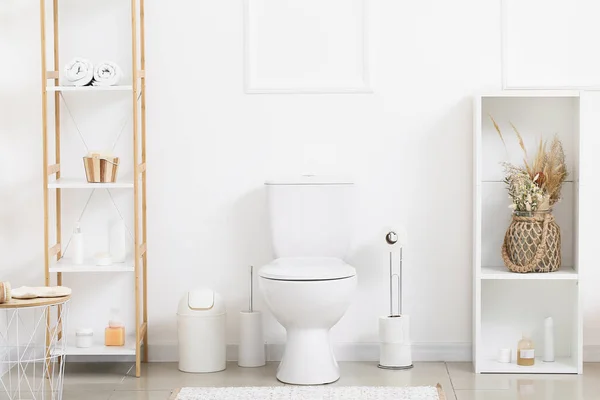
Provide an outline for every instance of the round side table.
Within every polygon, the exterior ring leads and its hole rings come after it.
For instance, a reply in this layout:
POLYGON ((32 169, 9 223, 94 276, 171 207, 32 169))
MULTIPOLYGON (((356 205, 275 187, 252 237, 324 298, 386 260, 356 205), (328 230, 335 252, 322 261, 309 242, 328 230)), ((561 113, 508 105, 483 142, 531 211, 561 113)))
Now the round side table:
POLYGON ((66 340, 62 333, 66 332, 66 328, 70 296, 54 298, 40 298, 28 300, 22 300, 14 299, 8 302, 0 304, 0 391, 5 392, 9 400, 26 399, 61 400, 63 392, 66 340))

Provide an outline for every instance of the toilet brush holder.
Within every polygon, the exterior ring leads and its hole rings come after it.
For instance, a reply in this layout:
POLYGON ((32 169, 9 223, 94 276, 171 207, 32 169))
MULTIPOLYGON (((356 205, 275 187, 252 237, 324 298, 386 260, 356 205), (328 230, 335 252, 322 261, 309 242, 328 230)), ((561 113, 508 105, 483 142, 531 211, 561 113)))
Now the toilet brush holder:
POLYGON ((260 311, 242 311, 240 314, 240 335, 238 351, 238 366, 243 367, 260 367, 266 364, 264 339, 263 335, 262 314, 260 311))
POLYGON ((262 320, 262 313, 259 311, 254 311, 254 279, 253 266, 250 266, 249 305, 249 311, 240 311, 240 335, 238 351, 238 366, 243 367, 260 367, 266 365, 265 349, 262 320))

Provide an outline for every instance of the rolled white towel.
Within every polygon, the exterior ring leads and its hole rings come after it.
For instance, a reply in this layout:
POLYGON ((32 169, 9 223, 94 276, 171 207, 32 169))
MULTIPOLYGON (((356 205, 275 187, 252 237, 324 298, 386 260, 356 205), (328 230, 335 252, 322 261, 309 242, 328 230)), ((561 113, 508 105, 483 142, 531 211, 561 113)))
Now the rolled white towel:
POLYGON ((122 76, 122 71, 116 63, 108 61, 105 61, 100 63, 95 67, 94 72, 94 79, 93 86, 113 86, 118 84, 122 76))
POLYGON ((93 64, 89 61, 85 59, 81 58, 75 58, 70 62, 66 65, 64 69, 65 77, 68 83, 75 86, 84 86, 89 85, 93 81, 94 75, 94 69, 93 64))

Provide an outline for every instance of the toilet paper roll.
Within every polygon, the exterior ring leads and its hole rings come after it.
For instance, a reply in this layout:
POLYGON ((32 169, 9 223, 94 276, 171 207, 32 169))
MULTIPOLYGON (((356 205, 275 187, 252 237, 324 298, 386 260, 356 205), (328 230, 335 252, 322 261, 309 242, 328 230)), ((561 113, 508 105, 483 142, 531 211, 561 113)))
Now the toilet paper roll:
POLYGON ((410 368, 412 365, 412 357, 411 346, 407 344, 393 343, 380 343, 380 367, 387 368, 410 368))
POLYGON ((383 228, 378 237, 378 242, 387 250, 392 251, 406 246, 407 242, 407 233, 404 228, 399 226, 393 227, 388 226, 383 228), (392 239, 396 243, 390 243, 388 239, 392 239), (388 235, 391 233, 390 237, 388 235))
POLYGON ((238 365, 241 367, 259 367, 266 365, 265 352, 265 348, 263 334, 262 313, 258 311, 242 311, 240 314, 240 335, 238 353, 238 365))
POLYGON ((397 317, 390 317, 388 316, 379 318, 379 338, 382 343, 393 343, 406 344, 410 345, 410 320, 408 315, 402 315, 397 317))

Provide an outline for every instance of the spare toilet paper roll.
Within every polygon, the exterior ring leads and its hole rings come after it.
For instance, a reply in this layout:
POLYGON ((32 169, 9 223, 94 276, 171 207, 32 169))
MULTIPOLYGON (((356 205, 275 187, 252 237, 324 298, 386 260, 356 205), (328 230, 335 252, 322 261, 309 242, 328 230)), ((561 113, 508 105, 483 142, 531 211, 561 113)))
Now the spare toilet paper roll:
POLYGON ((240 314, 240 335, 238 353, 238 365, 241 367, 259 367, 266 365, 265 354, 265 348, 263 334, 262 317, 262 313, 258 311, 242 311, 240 314))
POLYGON ((411 346, 407 344, 393 343, 380 343, 380 366, 392 368, 410 368, 412 365, 412 359, 411 346))
POLYGON ((379 317, 379 336, 381 343, 393 343, 410 345, 410 320, 408 315, 402 315, 398 317, 379 317))

